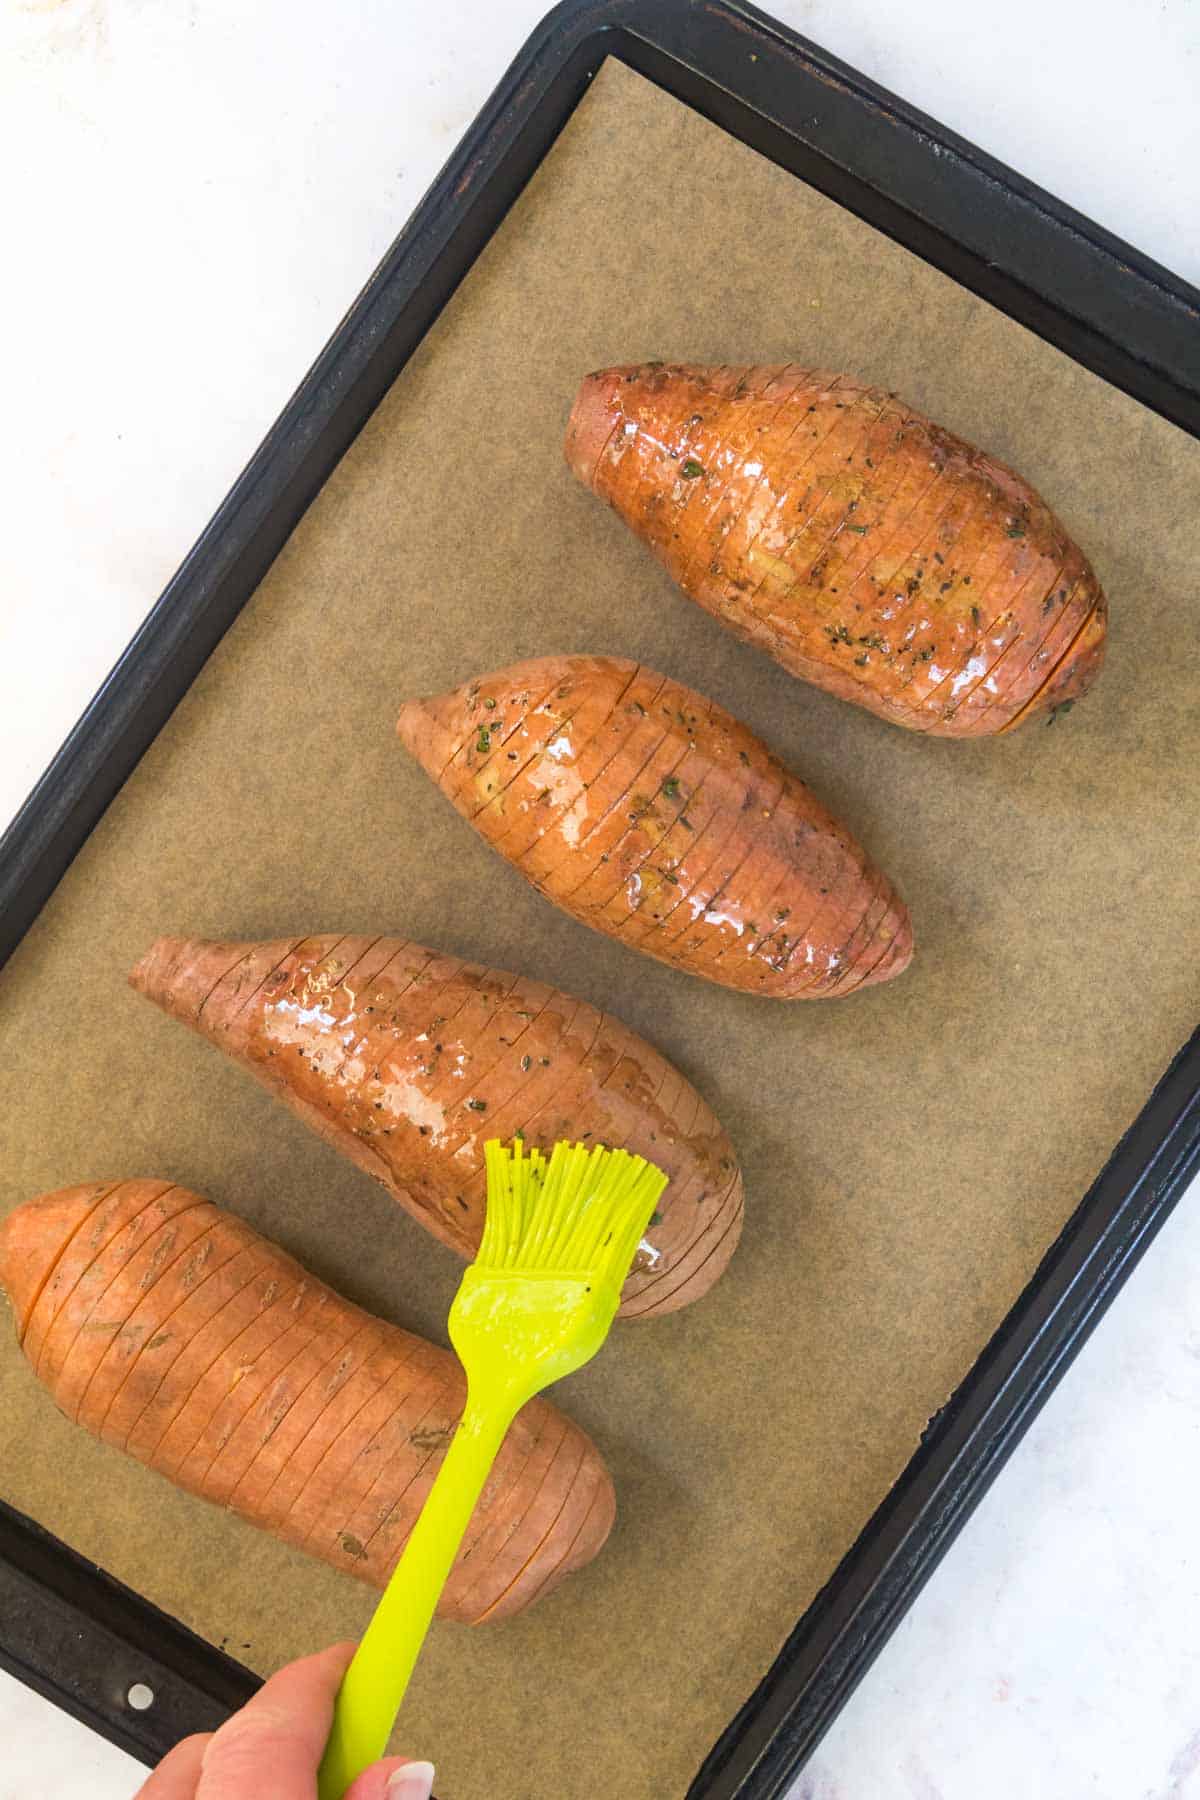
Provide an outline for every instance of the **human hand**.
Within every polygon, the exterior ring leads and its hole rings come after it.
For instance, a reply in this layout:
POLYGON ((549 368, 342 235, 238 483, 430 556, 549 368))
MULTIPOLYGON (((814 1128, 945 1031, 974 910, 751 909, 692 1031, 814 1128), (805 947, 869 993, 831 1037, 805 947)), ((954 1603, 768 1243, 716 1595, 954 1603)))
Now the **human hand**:
MULTIPOLYGON (((269 1679, 247 1705, 231 1716, 215 1733, 194 1735, 177 1744, 138 1791, 135 1800, 315 1800, 317 1771, 331 1727, 334 1699, 355 1647, 348 1642, 285 1666, 269 1679)), ((431 1764, 392 1757, 381 1760, 358 1776, 344 1800, 430 1800, 433 1772, 431 1764)))

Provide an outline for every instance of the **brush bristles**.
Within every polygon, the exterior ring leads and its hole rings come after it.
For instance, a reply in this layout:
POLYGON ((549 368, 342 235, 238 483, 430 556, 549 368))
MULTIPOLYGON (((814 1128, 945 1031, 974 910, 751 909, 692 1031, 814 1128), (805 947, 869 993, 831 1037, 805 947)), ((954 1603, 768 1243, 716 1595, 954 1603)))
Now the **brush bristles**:
POLYGON ((532 1273, 585 1274, 621 1285, 669 1178, 655 1165, 625 1151, 558 1142, 548 1161, 537 1148, 527 1152, 518 1137, 509 1148, 496 1139, 486 1142, 487 1200, 485 1227, 475 1266, 532 1273))

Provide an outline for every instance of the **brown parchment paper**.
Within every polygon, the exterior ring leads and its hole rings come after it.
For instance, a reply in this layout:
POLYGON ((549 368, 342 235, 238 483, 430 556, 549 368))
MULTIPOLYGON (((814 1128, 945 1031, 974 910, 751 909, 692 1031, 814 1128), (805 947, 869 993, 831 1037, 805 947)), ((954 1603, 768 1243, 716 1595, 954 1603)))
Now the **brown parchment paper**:
MULTIPOLYGON (((241 1212, 357 1300, 440 1340, 459 1265, 385 1197, 223 1059, 125 988, 125 971, 159 931, 254 937, 324 930, 395 932, 548 980, 613 1009, 672 1056, 716 1106, 744 1158, 749 1212, 743 1246, 723 1284, 699 1306, 656 1323, 619 1325, 602 1358, 557 1393, 611 1459, 621 1518, 604 1556, 522 1620, 490 1629, 436 1628, 404 1712, 403 1744, 438 1761, 440 1800, 672 1800, 909 1458, 928 1418, 961 1381, 1200 1010, 1195 542, 1200 446, 620 66, 608 65, 510 217, 72 868, 0 984, 4 1206, 59 1184, 110 1174, 166 1174, 241 1212), (1096 691, 1069 716, 992 743, 935 742, 903 732, 795 682, 684 599, 616 519, 568 477, 559 443, 578 378, 596 365, 654 356, 723 362, 804 359, 881 383, 1026 472, 1088 549, 1113 602, 1110 662, 1096 691), (616 946, 549 907, 456 817, 392 736, 399 701, 518 658, 560 650, 634 655, 712 694, 764 735, 892 872, 913 909, 919 951, 903 979, 842 1002, 788 1006, 724 992, 616 946)), ((0 1356, 0 1492, 76 1547, 259 1670, 361 1628, 370 1593, 171 1487, 62 1421, 7 1338, 0 1356)))

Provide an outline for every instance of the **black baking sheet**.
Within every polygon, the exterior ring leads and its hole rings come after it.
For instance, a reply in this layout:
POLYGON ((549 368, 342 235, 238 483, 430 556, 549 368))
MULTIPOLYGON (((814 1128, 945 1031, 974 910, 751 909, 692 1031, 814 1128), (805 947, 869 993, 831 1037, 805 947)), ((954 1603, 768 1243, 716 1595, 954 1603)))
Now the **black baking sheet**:
MULTIPOLYGON (((565 7, 531 42, 260 453, 4 842, 4 949, 11 950, 120 783, 277 552, 287 532, 472 263, 607 54, 627 63, 1176 423, 1196 432, 1195 299, 1180 284, 747 8, 684 6, 565 7)), ((1043 1394, 1175 1197, 1196 1154, 1197 1051, 1182 1054, 966 1383, 928 1431, 920 1453, 792 1636, 776 1664, 717 1747, 693 1791, 705 1795, 778 1795, 931 1566, 1043 1394)), ((120 1696, 88 1696, 84 1680, 75 1704, 112 1736, 121 1730, 120 1696)), ((174 1735, 165 1705, 140 1740, 143 1754, 155 1755, 174 1735)), ((36 1652, 10 1642, 6 1660, 36 1672, 36 1652)))

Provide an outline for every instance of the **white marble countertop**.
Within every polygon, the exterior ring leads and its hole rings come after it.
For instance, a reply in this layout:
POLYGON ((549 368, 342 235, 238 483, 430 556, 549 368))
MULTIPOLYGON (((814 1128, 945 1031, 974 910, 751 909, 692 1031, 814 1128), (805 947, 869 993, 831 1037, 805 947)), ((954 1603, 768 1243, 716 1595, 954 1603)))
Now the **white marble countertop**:
MULTIPOLYGON (((14 811, 543 9, 542 0, 467 0, 436 9, 405 0, 256 0, 9 0, 0 9, 0 149, 9 172, 2 313, 8 350, 2 489, 7 494, 0 615, 0 825, 14 811)), ((1193 1528, 1200 1463, 1200 1188, 1186 1199, 797 1784, 798 1800, 1200 1800, 1200 1554, 1193 1528)), ((875 0, 774 0, 777 15, 1193 281, 1200 282, 1200 0, 1013 0, 995 16, 948 0, 903 8, 875 0)), ((127 1800, 139 1780, 134 1763, 0 1675, 0 1800, 127 1800)))

